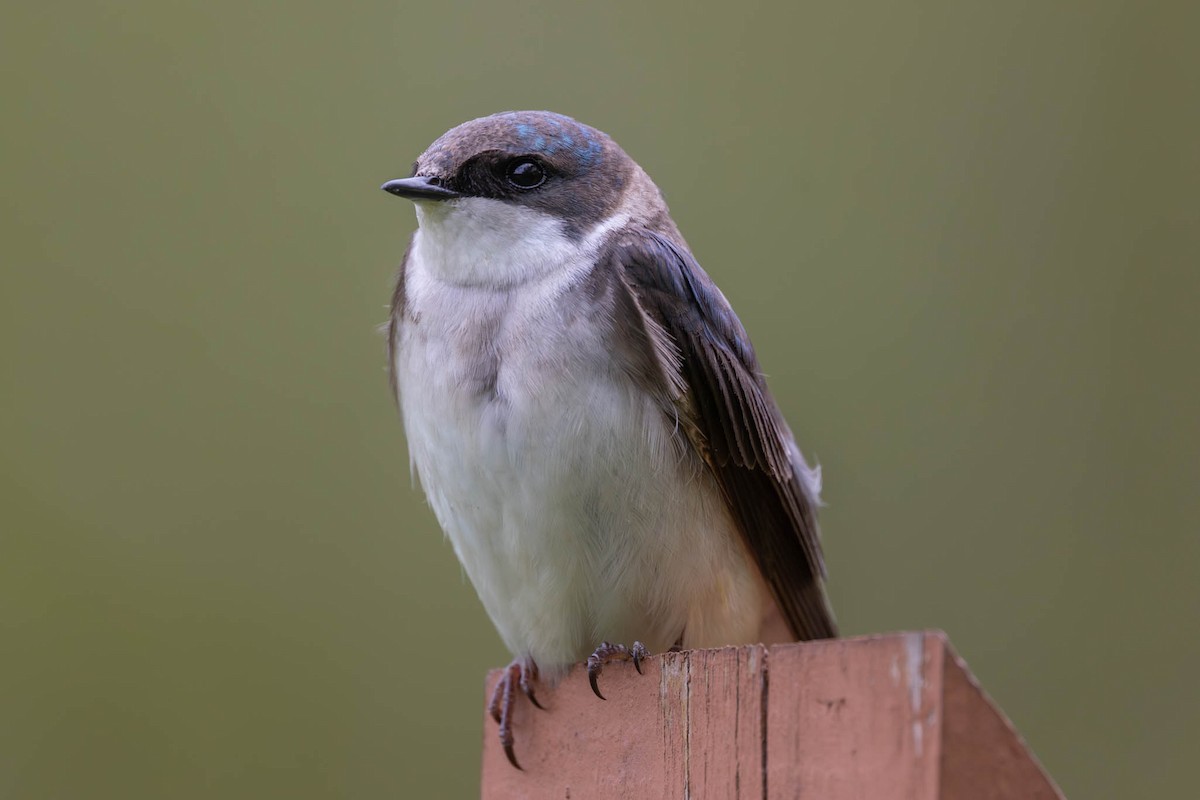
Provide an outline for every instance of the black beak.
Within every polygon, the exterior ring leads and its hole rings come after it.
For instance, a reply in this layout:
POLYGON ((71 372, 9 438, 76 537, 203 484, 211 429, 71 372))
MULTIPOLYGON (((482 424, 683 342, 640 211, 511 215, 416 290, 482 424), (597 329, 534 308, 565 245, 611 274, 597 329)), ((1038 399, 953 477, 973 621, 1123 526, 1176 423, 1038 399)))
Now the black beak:
POLYGON ((413 200, 447 200, 461 197, 458 193, 442 186, 435 182, 438 179, 427 177, 413 177, 402 179, 397 179, 386 182, 380 187, 385 191, 395 195, 413 200))

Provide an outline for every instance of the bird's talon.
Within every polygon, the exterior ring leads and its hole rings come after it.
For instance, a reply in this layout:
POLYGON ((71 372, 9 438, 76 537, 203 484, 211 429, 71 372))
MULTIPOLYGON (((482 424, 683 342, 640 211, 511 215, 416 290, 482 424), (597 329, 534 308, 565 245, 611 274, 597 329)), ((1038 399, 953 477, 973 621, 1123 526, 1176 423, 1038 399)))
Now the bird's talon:
POLYGON ((529 699, 534 706, 542 710, 546 710, 544 706, 539 702, 535 694, 532 682, 538 678, 538 670, 536 664, 530 661, 528 667, 524 667, 520 670, 519 685, 522 691, 529 699))
POLYGON ((513 748, 513 744, 510 742, 503 745, 504 751, 510 763, 519 770, 524 771, 523 769, 516 759, 513 748))
POLYGON ((632 661, 638 673, 643 674, 641 667, 642 660, 648 656, 648 650, 639 642, 635 642, 631 649, 622 644, 615 645, 609 642, 602 642, 586 661, 589 683, 594 693, 601 699, 606 699, 598 687, 598 678, 605 665, 613 661, 632 661))
POLYGON ((507 671, 506 675, 499 680, 493 690, 487 709, 489 714, 498 725, 501 721, 501 710, 502 696, 506 683, 507 671))
POLYGON ((501 745, 508 760, 516 769, 523 770, 515 755, 512 727, 512 708, 515 690, 518 686, 537 708, 543 708, 534 695, 532 683, 537 678, 537 667, 531 659, 523 658, 515 660, 507 666, 493 690, 488 706, 488 713, 499 725, 498 733, 501 745))
POLYGON ((606 699, 599 690, 597 681, 600 669, 598 664, 593 665, 589 658, 588 675, 589 683, 595 695, 602 700, 606 699))

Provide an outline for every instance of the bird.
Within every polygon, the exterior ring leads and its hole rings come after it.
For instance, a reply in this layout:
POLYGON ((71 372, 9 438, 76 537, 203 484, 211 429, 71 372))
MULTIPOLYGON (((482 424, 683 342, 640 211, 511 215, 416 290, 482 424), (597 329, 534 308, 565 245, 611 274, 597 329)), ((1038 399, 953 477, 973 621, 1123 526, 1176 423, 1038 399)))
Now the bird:
POLYGON ((414 202, 418 224, 401 262, 385 327, 391 383, 404 425, 411 469, 498 634, 513 656, 487 704, 507 759, 518 769, 511 715, 517 690, 540 708, 534 683, 559 679, 571 665, 585 660, 592 689, 601 698, 596 678, 606 663, 631 660, 639 671, 648 652, 836 637, 817 520, 822 473, 806 461, 766 382, 748 335, 723 294, 694 258, 654 181, 608 134, 550 111, 509 111, 464 122, 438 137, 415 161, 409 177, 386 181, 381 189, 414 202))

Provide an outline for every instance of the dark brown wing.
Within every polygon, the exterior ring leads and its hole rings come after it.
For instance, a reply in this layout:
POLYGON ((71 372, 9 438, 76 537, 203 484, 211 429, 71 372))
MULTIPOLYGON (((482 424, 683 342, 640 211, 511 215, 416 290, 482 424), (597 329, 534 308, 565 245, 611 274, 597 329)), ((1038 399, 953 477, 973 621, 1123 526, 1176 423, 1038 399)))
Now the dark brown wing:
POLYGON ((806 468, 784 420, 766 386, 745 330, 727 301, 686 248, 657 233, 642 230, 621 234, 610 246, 608 256, 646 320, 639 320, 634 329, 646 338, 647 353, 670 353, 678 358, 658 359, 666 376, 660 390, 670 396, 686 424, 681 426, 712 472, 755 559, 793 633, 798 639, 833 638, 837 630, 823 589, 824 567, 815 512, 816 499, 807 490, 799 472, 806 468), (682 380, 672 380, 674 370, 682 380))

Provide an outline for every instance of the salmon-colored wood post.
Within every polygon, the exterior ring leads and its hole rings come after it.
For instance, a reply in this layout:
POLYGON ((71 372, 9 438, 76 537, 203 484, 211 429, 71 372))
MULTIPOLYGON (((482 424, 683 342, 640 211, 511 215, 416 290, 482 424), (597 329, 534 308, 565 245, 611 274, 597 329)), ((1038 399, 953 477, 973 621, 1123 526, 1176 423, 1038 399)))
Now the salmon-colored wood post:
MULTIPOLYGON (((523 699, 513 704, 516 753, 524 769, 518 772, 507 761, 497 739, 495 723, 485 715, 482 796, 486 800, 517 798, 733 798, 772 800, 787 798, 943 800, 1055 799, 1063 797, 1001 712, 992 704, 940 632, 918 632, 765 647, 761 645, 663 654, 647 660, 639 676, 629 664, 611 664, 600 678, 607 702, 593 696, 582 668, 576 666, 556 688, 540 687, 537 695, 548 710, 540 712, 523 699)), ((501 673, 492 671, 486 684, 489 692, 501 673)))

